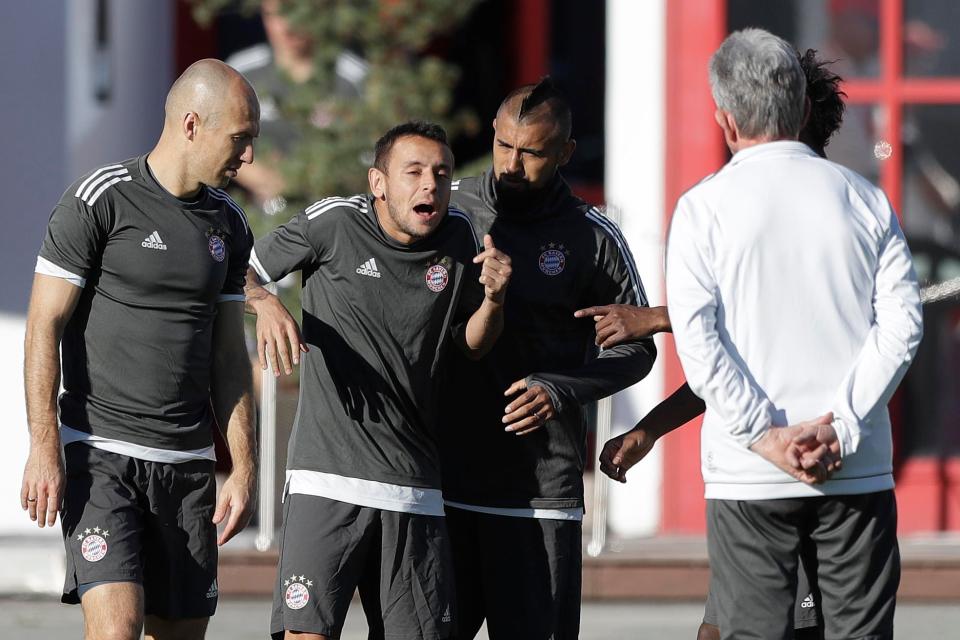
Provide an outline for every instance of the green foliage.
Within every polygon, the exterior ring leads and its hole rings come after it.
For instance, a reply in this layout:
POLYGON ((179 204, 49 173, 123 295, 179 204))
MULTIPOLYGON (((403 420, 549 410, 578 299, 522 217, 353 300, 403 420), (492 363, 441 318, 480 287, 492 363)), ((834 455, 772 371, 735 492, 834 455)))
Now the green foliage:
MULTIPOLYGON (((456 67, 425 51, 428 46, 461 23, 480 0, 282 0, 280 11, 297 30, 310 36, 314 43, 314 73, 306 83, 296 86, 288 97, 281 117, 298 125, 299 141, 277 164, 287 186, 284 195, 288 206, 271 217, 241 194, 236 195, 247 212, 255 236, 260 237, 310 203, 331 195, 350 195, 367 191, 367 168, 371 165, 375 141, 392 126, 415 118, 443 124, 452 138, 464 126, 476 126, 476 117, 468 112, 452 113, 452 91, 459 75, 456 67), (370 65, 361 97, 345 97, 335 92, 337 56, 346 48, 359 53, 370 65)), ((239 9, 252 14, 260 10, 259 0, 191 0, 195 19, 207 24, 223 11, 239 9)), ((280 294, 288 308, 299 318, 299 287, 281 288, 280 294)), ((257 142, 257 162, 271 162, 269 141, 257 142)))
MULTIPOLYGON (((458 68, 424 51, 427 46, 463 21, 479 0, 284 0, 280 10, 297 29, 311 36, 314 42, 315 71, 310 80, 293 91, 283 116, 303 125, 301 141, 282 161, 280 168, 288 185, 286 196, 290 206, 296 208, 330 195, 345 195, 366 191, 366 174, 375 141, 392 126, 410 119, 430 120, 445 126, 452 137, 464 126, 475 122, 475 116, 468 112, 452 113, 452 90, 459 76, 458 68), (340 97, 334 92, 336 57, 347 48, 360 52, 370 65, 362 97, 340 97)), ((237 4, 228 0, 193 0, 195 17, 209 21, 218 11, 237 4)), ((244 10, 256 10, 260 4, 254 0, 242 0, 244 10)))

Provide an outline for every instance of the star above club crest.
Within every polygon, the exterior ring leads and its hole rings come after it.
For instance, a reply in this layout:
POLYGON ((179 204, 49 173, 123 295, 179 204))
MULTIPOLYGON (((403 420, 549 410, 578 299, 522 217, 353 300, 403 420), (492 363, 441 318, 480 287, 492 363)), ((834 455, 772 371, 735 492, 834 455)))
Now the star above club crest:
POLYGON ((548 246, 552 249, 556 248, 556 243, 551 242, 548 246))
POLYGON ((87 528, 84 530, 84 534, 86 535, 89 535, 91 533, 91 529, 87 528))
POLYGON ((82 541, 84 536, 82 535, 84 534, 78 534, 77 537, 78 541, 82 541))
POLYGON ((94 527, 93 530, 96 533, 100 533, 100 531, 101 531, 99 527, 94 527))
POLYGON ((305 576, 302 575, 298 577, 300 582, 304 582, 305 580, 305 576))
POLYGON ((545 245, 541 245, 539 248, 540 251, 542 252, 546 250, 546 246, 545 245))
POLYGON ((109 535, 109 534, 108 530, 104 529, 103 531, 102 529, 102 536, 104 537, 108 537, 109 535))
POLYGON ((290 579, 292 581, 297 581, 297 575, 295 574, 293 574, 290 579))
POLYGON ((285 587, 290 585, 291 581, 289 579, 284 581, 284 585, 285 587))
POLYGON ((313 586, 313 581, 307 579, 306 584, 308 587, 313 586))

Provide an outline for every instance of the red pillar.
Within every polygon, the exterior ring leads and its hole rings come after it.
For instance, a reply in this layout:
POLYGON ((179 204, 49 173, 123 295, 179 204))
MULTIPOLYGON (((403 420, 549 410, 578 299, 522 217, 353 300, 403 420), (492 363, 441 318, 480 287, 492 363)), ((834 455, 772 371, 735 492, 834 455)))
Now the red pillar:
POLYGON ((514 0, 512 11, 513 18, 512 29, 512 37, 514 56, 512 64, 511 89, 525 84, 534 83, 549 72, 550 30, 550 0, 514 0))
POLYGON ((881 185, 898 215, 902 218, 902 181, 903 167, 902 118, 903 104, 899 98, 898 89, 903 80, 903 0, 880 0, 880 11, 881 92, 885 118, 883 129, 883 139, 892 146, 892 155, 880 163, 881 185))
MULTIPOLYGON (((715 107, 710 93, 707 68, 709 58, 726 36, 726 0, 685 0, 681 2, 667 2, 666 101, 666 206, 665 217, 667 230, 676 202, 680 195, 705 176, 717 170, 725 160, 725 149, 722 135, 713 118, 715 107)), ((705 529, 705 507, 700 469, 700 419, 666 436, 663 443, 663 512, 661 527, 663 533, 703 533, 705 529)), ((685 381, 672 338, 668 335, 662 355, 666 364, 666 394, 671 393, 685 381)))
POLYGON ((206 26, 202 26, 195 21, 193 15, 193 6, 185 0, 177 0, 175 7, 175 63, 174 73, 175 77, 179 76, 189 65, 198 60, 216 56, 216 25, 212 23, 206 26))

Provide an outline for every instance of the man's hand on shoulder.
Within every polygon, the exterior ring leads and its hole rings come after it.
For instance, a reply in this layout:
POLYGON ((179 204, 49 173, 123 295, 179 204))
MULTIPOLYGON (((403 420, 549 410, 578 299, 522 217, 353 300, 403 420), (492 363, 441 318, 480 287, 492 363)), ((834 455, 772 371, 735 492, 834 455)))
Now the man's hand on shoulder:
POLYGON ((595 322, 596 344, 602 348, 609 348, 621 343, 648 337, 661 332, 671 332, 671 327, 666 307, 641 307, 623 304, 611 304, 590 307, 576 311, 574 315, 578 318, 593 318, 595 322))
POLYGON ((299 364, 301 353, 307 353, 309 349, 302 337, 298 324, 277 296, 270 294, 256 303, 256 329, 258 356, 261 369, 266 370, 268 361, 277 377, 281 370, 288 375, 292 374, 294 366, 299 364))
POLYGON ((281 370, 288 375, 292 374, 294 368, 299 362, 301 353, 307 353, 309 349, 302 336, 299 325, 277 296, 268 291, 256 281, 256 274, 251 274, 252 268, 247 274, 247 285, 245 289, 247 310, 257 316, 256 329, 258 357, 261 370, 267 370, 268 361, 275 375, 279 376, 281 370))

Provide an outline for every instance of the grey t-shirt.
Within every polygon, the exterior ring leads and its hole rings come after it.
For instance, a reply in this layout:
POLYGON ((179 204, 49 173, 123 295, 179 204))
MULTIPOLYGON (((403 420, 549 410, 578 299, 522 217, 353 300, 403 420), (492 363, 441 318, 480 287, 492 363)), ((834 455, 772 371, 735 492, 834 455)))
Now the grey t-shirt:
POLYGON ((275 281, 298 269, 302 274, 303 337, 311 349, 302 359, 299 409, 289 445, 287 469, 315 471, 389 484, 435 489, 440 487, 437 430, 454 426, 436 424, 439 381, 451 335, 481 303, 483 292, 473 260, 479 249, 472 227, 461 211, 451 209, 433 234, 408 246, 389 238, 379 225, 370 195, 348 198, 330 198, 317 202, 257 242, 250 262, 262 276, 275 281))
POLYGON ((191 450, 212 445, 210 394, 213 325, 218 300, 243 299, 244 278, 253 238, 241 209, 220 189, 203 187, 194 202, 181 201, 162 188, 150 174, 145 155, 93 171, 72 184, 54 208, 39 255, 42 262, 84 279, 83 291, 62 338, 63 393, 59 401, 61 422, 66 426, 98 436, 162 449, 191 450))

